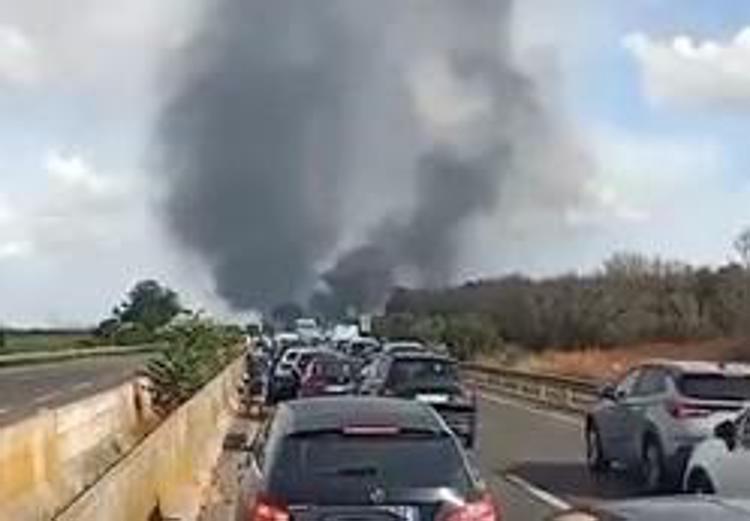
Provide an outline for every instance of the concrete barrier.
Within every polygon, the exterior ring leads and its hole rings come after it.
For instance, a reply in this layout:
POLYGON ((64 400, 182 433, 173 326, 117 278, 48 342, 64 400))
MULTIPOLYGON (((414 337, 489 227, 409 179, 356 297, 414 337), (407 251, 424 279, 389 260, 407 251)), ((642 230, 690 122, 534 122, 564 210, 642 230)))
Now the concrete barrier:
POLYGON ((0 521, 37 521, 48 520, 93 482, 111 465, 119 459, 145 434, 149 417, 147 392, 138 382, 134 381, 55 410, 46 410, 26 420, 0 429, 0 521))
POLYGON ((55 519, 59 521, 145 521, 149 519, 171 519, 192 520, 197 516, 204 490, 210 485, 211 472, 221 452, 223 438, 232 420, 233 413, 239 405, 237 389, 243 370, 242 360, 237 360, 190 401, 173 413, 132 451, 55 519))

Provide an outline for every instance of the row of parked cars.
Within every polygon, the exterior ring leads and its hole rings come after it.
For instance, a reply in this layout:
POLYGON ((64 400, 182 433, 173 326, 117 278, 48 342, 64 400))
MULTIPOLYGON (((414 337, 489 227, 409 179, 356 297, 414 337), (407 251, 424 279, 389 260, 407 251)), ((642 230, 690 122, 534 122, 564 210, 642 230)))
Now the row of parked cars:
POLYGON ((338 345, 295 345, 275 346, 252 362, 255 376, 266 380, 261 387, 267 402, 274 405, 270 419, 265 422, 249 447, 249 458, 244 466, 236 519, 246 521, 314 521, 322 520, 403 521, 499 521, 499 512, 464 446, 473 444, 476 428, 474 396, 462 385, 455 362, 443 354, 428 350, 420 344, 403 342, 381 344, 370 338, 338 345))

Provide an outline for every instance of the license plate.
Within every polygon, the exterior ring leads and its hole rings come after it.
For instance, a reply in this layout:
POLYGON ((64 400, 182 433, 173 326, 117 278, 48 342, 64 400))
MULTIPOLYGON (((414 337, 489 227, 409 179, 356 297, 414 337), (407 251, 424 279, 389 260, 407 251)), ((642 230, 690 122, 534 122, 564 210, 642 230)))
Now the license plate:
POLYGON ((417 401, 430 404, 443 404, 449 402, 449 396, 441 394, 418 394, 416 397, 417 401))
POLYGON ((348 391, 348 386, 344 385, 331 385, 326 387, 326 392, 331 393, 344 393, 348 391))

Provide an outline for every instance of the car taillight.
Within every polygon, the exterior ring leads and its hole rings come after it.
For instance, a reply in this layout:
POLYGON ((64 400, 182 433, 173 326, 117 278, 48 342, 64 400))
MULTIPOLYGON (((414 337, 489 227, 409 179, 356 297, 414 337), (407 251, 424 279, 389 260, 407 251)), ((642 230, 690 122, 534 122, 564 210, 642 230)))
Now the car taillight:
POLYGON ((667 410, 672 417, 676 419, 686 419, 703 418, 712 414, 712 411, 703 407, 699 404, 690 402, 676 400, 667 403, 667 410))
POLYGON ((469 502, 459 507, 452 509, 443 517, 442 521, 501 521, 501 516, 494 503, 489 493, 485 493, 482 497, 475 501, 469 502))
POLYGON ((248 521, 290 521, 290 514, 286 507, 282 504, 272 500, 265 496, 261 495, 256 498, 255 503, 250 507, 248 521))

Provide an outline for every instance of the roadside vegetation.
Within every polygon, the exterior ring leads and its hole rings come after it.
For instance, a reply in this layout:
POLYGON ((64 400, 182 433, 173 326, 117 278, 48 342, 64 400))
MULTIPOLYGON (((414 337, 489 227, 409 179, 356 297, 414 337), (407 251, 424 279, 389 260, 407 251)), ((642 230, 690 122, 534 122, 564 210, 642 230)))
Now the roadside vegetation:
POLYGON ((153 405, 158 413, 165 414, 187 401, 242 353, 242 331, 239 327, 223 325, 194 313, 185 320, 170 326, 162 334, 161 339, 165 345, 147 365, 144 374, 151 380, 153 405))
POLYGON ((505 363, 528 363, 529 355, 546 361, 546 367, 561 365, 586 365, 584 361, 593 357, 612 359, 613 352, 659 356, 658 346, 701 345, 702 349, 676 347, 667 349, 672 357, 695 358, 750 359, 750 350, 743 341, 750 336, 750 234, 748 230, 735 241, 735 260, 719 267, 699 267, 633 253, 615 254, 597 272, 539 279, 516 275, 490 280, 475 281, 459 287, 437 290, 397 290, 388 303, 386 315, 379 321, 379 332, 387 336, 414 336, 461 347, 456 354, 462 358, 490 358, 505 363), (718 349, 723 344, 730 344, 732 349, 718 349), (573 353, 565 357, 559 356, 560 352, 573 353))
POLYGON ((137 283, 127 294, 124 300, 113 309, 111 316, 101 322, 94 332, 100 344, 117 345, 141 345, 157 342, 163 329, 182 316, 186 317, 189 313, 182 305, 176 292, 154 280, 145 280, 137 283))

